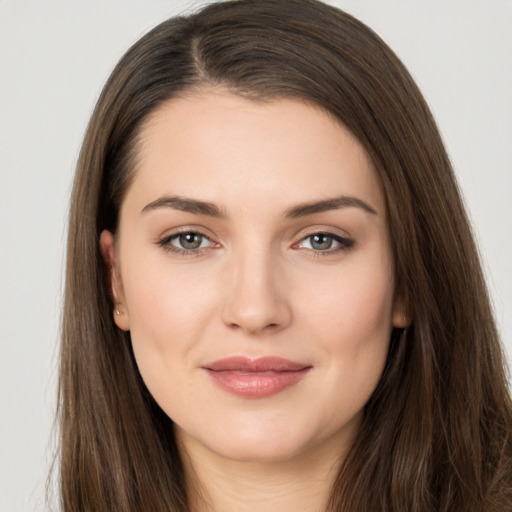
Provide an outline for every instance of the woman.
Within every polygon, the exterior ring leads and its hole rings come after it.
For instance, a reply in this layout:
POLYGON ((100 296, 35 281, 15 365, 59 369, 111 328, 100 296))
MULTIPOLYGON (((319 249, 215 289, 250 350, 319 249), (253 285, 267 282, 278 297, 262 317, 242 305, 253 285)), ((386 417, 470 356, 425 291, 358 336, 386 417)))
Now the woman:
POLYGON ((168 20, 143 37, 121 60, 103 90, 85 136, 72 194, 61 365, 61 477, 63 510, 184 510, 505 511, 512 507, 512 417, 502 355, 475 246, 450 164, 428 107, 406 70, 387 46, 365 26, 343 12, 313 0, 244 0, 214 4, 191 16, 168 20))

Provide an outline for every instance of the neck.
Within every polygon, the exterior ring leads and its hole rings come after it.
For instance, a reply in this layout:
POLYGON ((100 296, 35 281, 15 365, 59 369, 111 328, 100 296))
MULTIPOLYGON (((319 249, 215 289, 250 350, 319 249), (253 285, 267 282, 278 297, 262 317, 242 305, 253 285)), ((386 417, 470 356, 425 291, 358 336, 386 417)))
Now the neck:
POLYGON ((267 512, 279 512, 298 509, 302 512, 322 512, 326 510, 331 490, 340 465, 340 454, 327 447, 325 451, 317 447, 314 452, 284 461, 242 461, 226 459, 208 450, 189 438, 186 442, 186 451, 183 442, 179 443, 183 459, 189 497, 189 512, 261 512, 262 508, 267 512))

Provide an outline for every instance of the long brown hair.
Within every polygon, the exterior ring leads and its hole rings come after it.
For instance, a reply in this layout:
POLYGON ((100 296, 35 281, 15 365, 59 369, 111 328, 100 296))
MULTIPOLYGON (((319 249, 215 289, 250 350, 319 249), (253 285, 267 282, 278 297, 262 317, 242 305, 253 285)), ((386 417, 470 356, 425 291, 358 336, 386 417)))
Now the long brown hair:
POLYGON ((333 115, 352 131, 369 153, 381 178, 386 195, 398 291, 406 301, 413 322, 406 331, 393 331, 387 365, 377 389, 366 406, 362 427, 333 487, 328 510, 342 512, 410 511, 419 512, 512 511, 512 410, 501 349, 475 245, 451 166, 431 113, 411 77, 396 56, 376 34, 348 14, 314 0, 240 0, 213 4, 190 16, 169 19, 148 33, 125 54, 105 85, 87 129, 79 159, 71 201, 60 376, 61 492, 63 511, 187 511, 187 497, 179 455, 172 435, 172 421, 159 409, 142 382, 133 357, 129 334, 117 329, 113 321, 108 274, 99 250, 99 235, 104 228, 115 232, 120 204, 131 180, 138 133, 146 117, 168 99, 212 84, 257 101, 288 97, 312 102, 333 115))

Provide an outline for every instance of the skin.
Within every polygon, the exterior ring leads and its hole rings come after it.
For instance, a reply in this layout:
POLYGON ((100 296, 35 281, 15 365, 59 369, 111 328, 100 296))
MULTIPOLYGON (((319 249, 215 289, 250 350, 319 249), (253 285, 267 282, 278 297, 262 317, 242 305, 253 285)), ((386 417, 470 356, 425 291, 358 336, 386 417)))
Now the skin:
POLYGON ((175 423, 175 435, 184 460, 187 482, 193 488, 191 510, 261 510, 262 499, 266 510, 322 510, 342 457, 355 438, 365 405, 377 385, 384 366, 392 327, 404 327, 407 322, 401 299, 395 297, 392 259, 384 196, 378 177, 366 152, 348 130, 316 106, 288 99, 256 103, 221 90, 209 90, 170 100, 153 114, 143 127, 135 167, 135 178, 122 203, 117 237, 106 231, 101 236, 101 250, 112 271, 112 284, 119 312, 113 316, 119 328, 130 331, 135 355, 143 379, 154 398, 175 423), (251 357, 277 356, 312 366, 301 382, 265 399, 235 396, 216 385, 202 367, 209 362, 235 355, 251 357), (354 204, 294 217, 285 216, 292 208, 345 195, 365 202, 373 212, 354 204), (177 209, 167 204, 154 206, 156 200, 169 196, 211 202, 224 214, 222 218, 177 209), (178 231, 203 233, 199 248, 183 252, 178 231), (324 233, 324 245, 315 245, 312 235, 324 233))

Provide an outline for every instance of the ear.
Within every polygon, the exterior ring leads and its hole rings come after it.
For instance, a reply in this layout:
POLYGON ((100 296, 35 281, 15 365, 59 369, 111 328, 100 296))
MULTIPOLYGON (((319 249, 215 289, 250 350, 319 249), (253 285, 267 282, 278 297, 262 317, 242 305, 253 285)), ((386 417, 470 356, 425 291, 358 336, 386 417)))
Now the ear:
POLYGON ((121 275, 118 262, 113 234, 109 231, 105 230, 100 234, 100 249, 106 266, 108 270, 112 297, 113 297, 114 307, 113 315, 114 321, 119 328, 125 331, 129 331, 129 317, 125 299, 121 275))
POLYGON ((392 323, 393 327, 398 328, 405 329, 411 324, 410 315, 404 299, 402 295, 397 295, 394 300, 392 318, 392 323))

